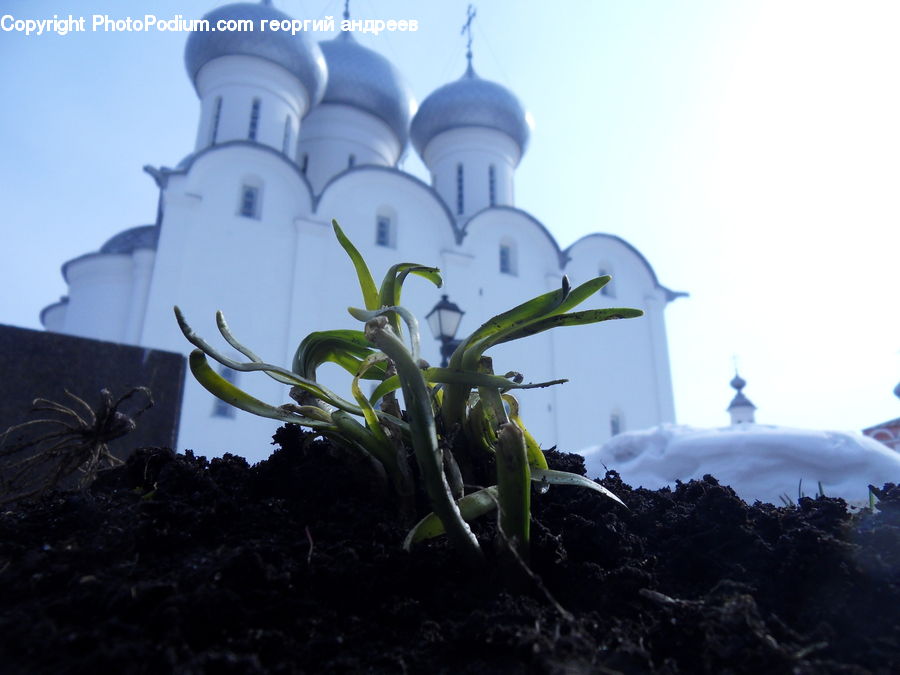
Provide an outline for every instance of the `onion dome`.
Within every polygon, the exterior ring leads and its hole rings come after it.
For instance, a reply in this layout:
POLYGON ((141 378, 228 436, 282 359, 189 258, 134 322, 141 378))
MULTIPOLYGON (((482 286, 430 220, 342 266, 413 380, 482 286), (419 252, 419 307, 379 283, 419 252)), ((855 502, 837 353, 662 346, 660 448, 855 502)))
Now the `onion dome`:
POLYGON ((530 133, 530 127, 526 113, 518 98, 502 85, 480 78, 469 63, 466 73, 459 79, 439 88, 426 98, 412 121, 411 136, 416 149, 421 156, 429 142, 440 133, 456 128, 473 126, 491 128, 505 133, 515 141, 520 151, 524 152, 530 133))
POLYGON ((743 394, 742 390, 746 385, 746 381, 736 373, 730 384, 737 392, 730 404, 727 410, 730 411, 735 408, 744 407, 756 409, 756 406, 743 394))
POLYGON ((130 254, 138 249, 147 249, 156 250, 159 236, 159 227, 155 225, 142 225, 125 230, 111 237, 100 249, 100 253, 107 254, 130 254))
POLYGON ((191 80, 196 84, 197 74, 205 64, 219 57, 235 55, 253 56, 264 59, 284 68, 296 77, 306 89, 313 105, 321 99, 327 74, 324 58, 318 45, 299 34, 291 35, 290 31, 260 31, 260 22, 272 20, 282 21, 291 20, 289 16, 267 4, 237 3, 216 8, 202 17, 214 28, 218 21, 241 20, 248 19, 254 21, 254 31, 192 31, 188 39, 185 50, 185 64, 191 80))
POLYGON ((383 56, 359 44, 350 32, 341 32, 336 38, 319 43, 327 65, 328 77, 322 103, 342 104, 354 107, 371 114, 385 122, 401 142, 404 146, 408 138, 410 120, 416 106, 414 98, 395 67, 383 56))

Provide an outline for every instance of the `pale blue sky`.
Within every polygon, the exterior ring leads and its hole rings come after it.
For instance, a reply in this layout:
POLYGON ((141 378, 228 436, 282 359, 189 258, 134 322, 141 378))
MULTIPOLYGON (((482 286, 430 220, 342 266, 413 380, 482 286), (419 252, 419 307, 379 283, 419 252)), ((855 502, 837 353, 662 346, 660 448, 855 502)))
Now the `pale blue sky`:
MULTIPOLYGON (((545 223, 564 247, 593 230, 619 234, 643 252, 665 286, 692 294, 671 304, 667 317, 678 421, 711 426, 725 424, 733 355, 737 354, 761 423, 854 430, 900 415, 900 404, 890 391, 900 378, 900 323, 897 264, 900 247, 900 99, 895 77, 900 58, 900 5, 892 0, 644 0, 547 2, 486 0, 478 4, 474 36, 475 67, 482 76, 505 84, 519 96, 536 121, 531 143, 517 173, 516 203, 545 223)), ((120 229, 154 221, 157 192, 141 165, 174 165, 193 148, 198 106, 182 62, 185 34, 102 34, 30 37, 0 32, 0 181, 4 206, 0 267, 0 322, 37 329, 39 310, 66 291, 58 269, 63 261, 95 249, 120 229)), ((463 73, 465 44, 459 32, 467 1, 353 0, 354 17, 418 19, 420 31, 359 38, 395 62, 420 101, 435 88, 463 73)), ((216 5, 208 0, 71 0, 5 0, 0 11, 29 19, 68 13, 197 18, 216 5)), ((276 0, 275 5, 296 17, 340 16, 342 0, 276 0)), ((421 166, 411 150, 406 168, 421 175, 421 166)))

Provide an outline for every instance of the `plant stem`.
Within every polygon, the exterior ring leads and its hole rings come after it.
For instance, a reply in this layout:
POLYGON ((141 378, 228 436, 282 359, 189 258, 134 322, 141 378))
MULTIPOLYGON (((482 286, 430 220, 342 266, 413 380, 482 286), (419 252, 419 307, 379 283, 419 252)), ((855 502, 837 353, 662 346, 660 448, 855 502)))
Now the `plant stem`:
POLYGON ((501 425, 496 452, 496 460, 501 530, 508 540, 510 545, 523 560, 527 561, 530 535, 530 474, 524 435, 521 429, 513 423, 508 422, 501 425))
POLYGON ((438 444, 434 416, 428 387, 417 365, 403 343, 390 328, 387 316, 378 316, 366 322, 366 336, 393 361, 397 371, 406 404, 413 447, 427 494, 434 512, 442 522, 451 542, 471 565, 480 565, 483 560, 483 554, 477 540, 468 525, 463 519, 452 495, 442 467, 442 453, 438 444))

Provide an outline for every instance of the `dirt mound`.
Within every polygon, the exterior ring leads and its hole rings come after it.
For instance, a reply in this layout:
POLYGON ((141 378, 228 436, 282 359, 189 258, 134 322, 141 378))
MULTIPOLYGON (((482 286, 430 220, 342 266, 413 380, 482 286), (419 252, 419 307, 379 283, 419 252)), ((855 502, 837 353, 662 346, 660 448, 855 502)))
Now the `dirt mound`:
MULTIPOLYGON (((234 455, 212 460, 160 450, 140 450, 122 467, 103 473, 88 491, 50 494, 38 502, 8 506, 0 518, 0 662, 4 673, 745 673, 900 673, 900 488, 889 484, 879 491, 879 512, 850 513, 842 499, 804 498, 795 506, 747 505, 710 477, 658 492, 631 488, 610 472, 602 482, 625 501, 627 509, 584 489, 557 487, 533 498, 532 578, 501 559, 477 574, 463 567, 445 541, 429 542, 408 555, 400 547, 405 532, 368 481, 329 445, 295 429, 283 427, 275 437, 281 447, 268 460, 252 467, 234 455)), ((550 452, 551 467, 584 470, 578 456, 550 452)), ((492 522, 477 525, 483 541, 491 540, 492 522)))

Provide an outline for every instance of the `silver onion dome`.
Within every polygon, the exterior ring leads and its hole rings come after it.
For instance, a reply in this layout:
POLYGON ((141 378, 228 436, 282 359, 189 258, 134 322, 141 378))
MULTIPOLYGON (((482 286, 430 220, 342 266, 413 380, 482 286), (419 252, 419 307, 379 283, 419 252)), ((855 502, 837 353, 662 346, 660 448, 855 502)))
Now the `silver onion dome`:
POLYGON ((325 61, 318 45, 301 34, 293 35, 288 31, 260 31, 260 22, 274 19, 279 21, 290 20, 289 16, 266 4, 238 3, 223 6, 213 10, 202 17, 210 23, 211 31, 193 31, 188 38, 185 50, 185 63, 188 74, 195 85, 198 72, 207 63, 219 57, 234 55, 242 55, 259 57, 281 66, 297 77, 306 89, 313 105, 321 101, 327 75, 325 61), (216 23, 221 20, 237 20, 248 19, 254 21, 254 31, 214 31, 216 23))
POLYGON ((412 121, 411 136, 416 149, 421 156, 429 142, 440 133, 456 128, 471 126, 479 126, 498 130, 510 136, 517 144, 521 152, 525 151, 530 133, 530 128, 524 108, 515 95, 499 84, 480 78, 470 64, 465 73, 460 79, 440 87, 425 99, 412 121))
POLYGON ((377 117, 386 123, 400 140, 401 146, 405 145, 409 135, 409 123, 416 106, 414 98, 395 67, 383 56, 359 44, 350 32, 342 32, 336 38, 319 43, 327 64, 328 77, 322 103, 344 104, 360 109, 377 117))
POLYGON ((159 227, 155 225, 142 225, 125 230, 110 238, 100 249, 100 253, 109 254, 129 254, 138 249, 147 249, 156 250, 159 236, 159 227))

